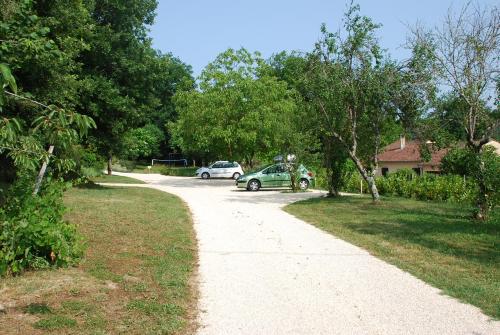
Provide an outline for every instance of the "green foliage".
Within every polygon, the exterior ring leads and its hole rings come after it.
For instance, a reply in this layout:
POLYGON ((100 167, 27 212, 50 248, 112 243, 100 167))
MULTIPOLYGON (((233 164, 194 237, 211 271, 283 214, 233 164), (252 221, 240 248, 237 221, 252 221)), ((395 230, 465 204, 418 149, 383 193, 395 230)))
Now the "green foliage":
MULTIPOLYGON (((376 178, 378 188, 381 195, 402 197, 430 201, 445 201, 461 203, 472 204, 478 191, 477 184, 470 178, 466 178, 456 175, 439 175, 425 174, 421 176, 416 175, 414 171, 410 169, 401 169, 385 177, 381 176, 376 178)), ((345 190, 349 192, 359 193, 361 188, 361 178, 358 174, 354 174, 345 181, 345 190)), ((363 193, 367 192, 367 185, 363 182, 363 193)))
POLYGON ((467 149, 461 148, 453 148, 444 156, 441 162, 441 169, 443 173, 448 174, 454 174, 462 176, 466 175, 470 175, 474 159, 474 154, 467 149))
POLYGON ((74 227, 63 220, 64 207, 61 200, 64 185, 57 182, 47 183, 39 196, 32 196, 31 176, 27 176, 20 179, 10 188, 6 198, 6 205, 0 209, 0 275, 10 274, 16 274, 27 268, 43 268, 51 266, 63 266, 75 264, 82 255, 83 251, 81 240, 74 227))
POLYGON ((79 174, 85 177, 92 177, 101 175, 105 165, 105 160, 102 156, 98 154, 97 150, 93 150, 90 148, 85 149, 80 147, 77 147, 78 152, 77 157, 77 167, 79 170, 79 174))
POLYGON ((196 170, 199 168, 195 167, 162 167, 160 171, 161 174, 169 176, 174 176, 191 177, 195 176, 196 170))
MULTIPOLYGON (((311 116, 317 118, 317 136, 323 141, 323 151, 329 170, 338 176, 334 180, 340 182, 343 165, 342 160, 351 159, 358 171, 369 184, 373 199, 378 200, 376 184, 373 180, 373 171, 376 164, 376 157, 381 147, 396 136, 395 132, 400 131, 403 112, 400 101, 402 94, 407 88, 400 84, 405 82, 402 67, 395 64, 383 51, 377 42, 376 31, 380 26, 367 17, 359 13, 359 6, 352 5, 345 14, 342 30, 337 33, 328 32, 325 25, 321 26, 322 38, 316 45, 314 51, 307 56, 308 64, 302 94, 310 106, 311 116), (331 146, 335 142, 335 151, 344 151, 337 157, 332 159, 331 146)), ((331 182, 332 187, 336 187, 335 182, 331 182)))
POLYGON ((149 124, 141 128, 132 129, 124 134, 123 143, 124 141, 124 156, 130 159, 135 160, 139 158, 143 159, 146 158, 150 158, 159 155, 161 142, 164 140, 165 135, 158 127, 152 124, 149 124))
POLYGON ((412 170, 401 170, 386 177, 378 178, 378 182, 381 194, 399 196, 421 200, 434 200, 471 203, 477 189, 472 181, 456 175, 449 175, 439 176, 426 174, 422 176, 417 176, 412 170))
MULTIPOLYGON (((471 152, 467 156, 467 164, 471 165, 470 174, 477 182, 479 189, 476 200, 476 219, 485 219, 495 200, 491 190, 499 185, 488 185, 491 179, 482 154, 483 147, 500 129, 500 112, 498 104, 500 94, 498 82, 498 61, 500 50, 498 39, 500 31, 500 11, 498 6, 483 6, 467 3, 456 13, 450 10, 442 25, 429 29, 418 27, 412 30, 412 36, 409 40, 412 47, 421 50, 428 55, 429 62, 424 65, 424 70, 431 75, 425 81, 436 87, 440 86, 446 89, 441 97, 433 101, 425 118, 415 129, 423 135, 439 144, 446 141, 451 142, 464 141, 471 152)), ((468 170, 461 161, 456 169, 468 170)))
MULTIPOLYGON (((171 98, 178 89, 192 86, 191 69, 172 55, 162 55, 151 47, 152 41, 147 35, 147 25, 153 22, 157 2, 153 0, 133 0, 125 2, 114 0, 102 2, 93 2, 88 7, 94 25, 88 41, 90 48, 81 53, 82 69, 85 84, 82 90, 80 111, 95 118, 98 128, 90 134, 90 142, 98 149, 100 154, 108 158, 140 154, 142 150, 127 153, 127 139, 130 135, 124 136, 129 130, 142 127, 148 124, 153 124, 164 132, 166 123, 175 119, 176 113, 171 98)), ((166 144, 163 140, 161 150, 167 150, 166 144)))
POLYGON ((222 158, 244 161, 251 165, 256 157, 270 157, 280 152, 288 137, 294 133, 290 130, 299 125, 294 122, 295 109, 294 93, 288 89, 287 84, 266 73, 267 67, 258 53, 252 54, 245 49, 235 50, 229 49, 218 56, 216 60, 207 66, 200 77, 200 90, 178 93, 174 98, 179 117, 177 122, 170 124, 173 142, 187 154, 197 154, 209 160, 222 158))
POLYGON ((450 150, 441 163, 442 172, 449 174, 453 174, 461 176, 466 176, 474 181, 476 187, 482 187, 481 192, 476 193, 476 197, 483 195, 485 204, 491 209, 500 204, 500 158, 491 147, 485 146, 479 155, 467 148, 457 148, 450 150))

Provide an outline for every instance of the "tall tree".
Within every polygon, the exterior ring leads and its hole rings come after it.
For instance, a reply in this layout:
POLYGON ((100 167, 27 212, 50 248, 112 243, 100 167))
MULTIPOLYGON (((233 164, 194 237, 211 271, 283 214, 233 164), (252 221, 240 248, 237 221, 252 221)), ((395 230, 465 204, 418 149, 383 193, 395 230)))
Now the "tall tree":
MULTIPOLYGON (((447 95, 453 97, 453 111, 448 114, 453 120, 463 130, 468 148, 476 155, 476 162, 477 180, 480 190, 477 202, 477 217, 481 219, 486 218, 490 207, 487 194, 486 175, 485 165, 481 153, 485 144, 491 140, 492 136, 500 128, 500 115, 498 107, 500 89, 498 85, 500 78, 499 70, 500 48, 500 12, 498 6, 484 7, 468 3, 457 14, 450 9, 441 27, 430 29, 419 27, 415 28, 412 33, 411 46, 426 49, 434 61, 430 66, 438 84, 448 90, 447 95)), ((460 132, 453 131, 460 139, 460 132)))
POLYGON ((378 202, 379 196, 374 177, 377 166, 377 157, 385 134, 396 122, 397 110, 393 99, 395 84, 399 75, 397 67, 385 58, 375 36, 375 31, 379 26, 369 18, 359 14, 359 6, 351 6, 345 15, 344 24, 345 34, 327 32, 326 27, 322 26, 323 39, 318 42, 314 51, 309 56, 309 68, 307 83, 307 98, 316 108, 322 135, 330 143, 338 143, 348 155, 363 178, 368 184, 373 200, 378 202))
MULTIPOLYGON (((83 84, 76 75, 81 67, 77 56, 89 46, 84 41, 91 27, 89 13, 81 0, 71 1, 72 7, 68 8, 68 1, 34 2, 28 0, 14 3, 2 2, 8 10, 2 12, 2 23, 0 27, 0 60, 8 65, 12 70, 12 78, 16 78, 18 92, 8 91, 4 92, 4 105, 1 109, 3 130, 13 129, 12 125, 17 125, 16 143, 3 143, 0 158, 2 174, 11 181, 19 168, 28 166, 32 169, 45 160, 46 150, 49 146, 55 146, 54 154, 56 158, 64 157, 64 151, 77 141, 77 136, 70 128, 74 122, 79 120, 91 127, 92 123, 89 118, 82 118, 74 111, 79 98, 78 93, 83 84), (43 119, 45 124, 36 124, 43 119)), ((56 166, 69 167, 72 161, 55 159, 56 166)))
POLYGON ((164 81, 170 70, 178 71, 170 64, 176 61, 173 57, 163 56, 152 49, 150 40, 147 36, 148 26, 153 23, 157 2, 153 0, 135 0, 131 1, 110 0, 91 2, 88 7, 95 25, 89 41, 90 48, 81 54, 85 85, 81 91, 79 109, 96 120, 97 129, 91 133, 91 141, 108 160, 108 173, 111 173, 112 157, 124 152, 124 135, 127 130, 143 126, 158 118, 158 111, 162 109, 165 102, 165 93, 170 89, 164 81))
POLYGON ((179 115, 179 120, 171 125, 174 141, 184 152, 197 153, 209 159, 221 158, 245 160, 247 164, 252 165, 256 157, 265 158, 278 153, 285 144, 292 128, 296 126, 293 120, 295 108, 294 92, 289 90, 286 83, 268 74, 267 66, 259 54, 252 54, 245 49, 235 50, 229 49, 217 57, 217 59, 206 67, 199 79, 200 83, 199 90, 178 93, 175 98, 176 105, 179 115))

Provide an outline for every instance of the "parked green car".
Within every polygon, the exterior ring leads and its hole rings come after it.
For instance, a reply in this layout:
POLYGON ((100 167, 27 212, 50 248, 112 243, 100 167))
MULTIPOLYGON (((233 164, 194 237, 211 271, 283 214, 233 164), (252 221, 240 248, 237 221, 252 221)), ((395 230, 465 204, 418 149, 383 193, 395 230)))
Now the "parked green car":
MULTIPOLYGON (((269 165, 259 169, 255 172, 242 175, 236 180, 236 186, 239 188, 245 188, 250 191, 257 191, 262 188, 284 188, 282 187, 291 188, 291 177, 283 163, 279 163, 277 164, 269 165)), ((300 189, 305 190, 314 185, 315 180, 313 173, 302 165, 299 164, 297 182, 300 189)))

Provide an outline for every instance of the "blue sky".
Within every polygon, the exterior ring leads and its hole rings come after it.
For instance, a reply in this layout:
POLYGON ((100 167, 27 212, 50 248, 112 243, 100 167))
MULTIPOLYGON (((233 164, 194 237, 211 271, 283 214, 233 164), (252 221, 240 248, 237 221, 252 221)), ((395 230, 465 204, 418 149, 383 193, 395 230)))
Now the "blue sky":
MULTIPOLYGON (((331 32, 337 30, 348 1, 339 0, 178 0, 159 0, 156 22, 150 29, 154 47, 165 53, 170 52, 192 67, 195 76, 199 75, 202 69, 220 53, 227 49, 244 47, 251 51, 260 51, 265 58, 284 50, 310 51, 320 36, 320 26, 324 21, 331 32)), ((382 45, 395 59, 403 59, 409 55, 403 47, 407 33, 406 24, 414 25, 418 21, 428 26, 438 25, 450 6, 459 9, 467 0, 359 0, 362 14, 369 16, 376 22, 383 25, 378 34, 382 45)), ((497 1, 483 0, 477 3, 490 5, 497 1)))

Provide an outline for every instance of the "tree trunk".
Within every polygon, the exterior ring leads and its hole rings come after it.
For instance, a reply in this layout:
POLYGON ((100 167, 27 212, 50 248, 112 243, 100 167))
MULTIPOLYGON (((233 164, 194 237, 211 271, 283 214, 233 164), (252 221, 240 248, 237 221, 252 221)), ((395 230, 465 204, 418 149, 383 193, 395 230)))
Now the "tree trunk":
POLYGON ((108 155, 107 172, 108 175, 112 175, 112 155, 110 152, 108 155))
POLYGON ((335 179, 337 176, 333 172, 331 168, 329 168, 327 174, 329 180, 328 187, 328 197, 339 197, 340 195, 340 190, 339 190, 334 186, 337 184, 335 179))
POLYGON ((50 145, 48 150, 48 154, 47 158, 44 163, 43 163, 38 175, 35 183, 35 187, 33 193, 33 195, 36 195, 39 191, 44 175, 46 171, 47 166, 49 162, 49 158, 52 153, 53 153, 54 147, 53 145, 50 145))
POLYGON ((487 189, 484 178, 485 170, 484 163, 479 153, 479 165, 478 170, 479 174, 477 180, 479 189, 479 193, 476 201, 477 211, 475 217, 479 220, 486 220, 488 216, 489 206, 487 196, 487 189))
POLYGON ((489 208, 487 192, 487 187, 485 181, 485 168, 484 163, 482 157, 482 150, 483 144, 480 142, 476 143, 471 139, 469 138, 468 144, 476 156, 477 164, 475 173, 473 172, 475 175, 479 189, 479 193, 476 199, 476 211, 474 216, 478 220, 486 220, 488 216, 489 208))
POLYGON ((376 184, 375 179, 372 174, 371 176, 368 172, 364 167, 361 162, 356 156, 351 153, 350 154, 351 158, 355 164, 357 169, 365 181, 367 182, 369 190, 371 194, 372 198, 373 201, 376 202, 380 201, 380 197, 376 184))

